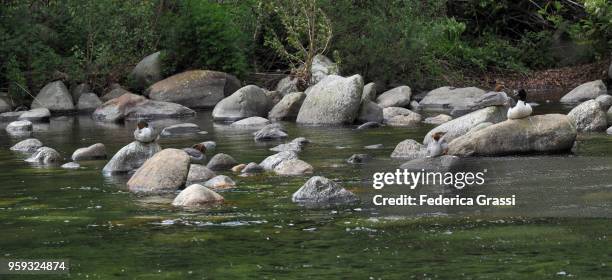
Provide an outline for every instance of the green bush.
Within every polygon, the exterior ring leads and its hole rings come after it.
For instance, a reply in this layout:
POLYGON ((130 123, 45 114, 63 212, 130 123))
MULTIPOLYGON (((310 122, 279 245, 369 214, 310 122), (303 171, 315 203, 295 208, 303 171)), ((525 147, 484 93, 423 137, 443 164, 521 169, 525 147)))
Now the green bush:
POLYGON ((163 72, 167 75, 190 69, 205 69, 222 71, 232 73, 239 76, 247 72, 246 48, 248 37, 240 31, 234 17, 236 14, 232 12, 234 5, 217 3, 210 1, 186 0, 178 3, 173 12, 167 14, 164 19, 162 30, 163 35, 162 44, 162 50, 163 72))

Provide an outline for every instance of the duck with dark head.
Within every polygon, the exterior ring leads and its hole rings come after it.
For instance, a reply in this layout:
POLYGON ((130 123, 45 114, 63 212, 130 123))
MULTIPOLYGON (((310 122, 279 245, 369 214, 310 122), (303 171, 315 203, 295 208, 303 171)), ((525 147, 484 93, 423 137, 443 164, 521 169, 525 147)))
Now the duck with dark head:
POLYGON ((518 97, 518 100, 515 106, 509 109, 507 113, 507 118, 510 119, 520 119, 525 118, 531 115, 532 113, 532 109, 530 105, 526 102, 527 95, 527 91, 525 89, 521 89, 514 95, 518 97))
POLYGON ((433 141, 430 142, 427 147, 428 156, 431 157, 436 157, 444 155, 446 155, 448 151, 448 145, 446 141, 443 137, 445 134, 445 132, 436 132, 431 136, 433 141))
POLYGON ((207 149, 204 145, 200 143, 201 144, 196 144, 189 148, 185 148, 183 149, 189 156, 192 163, 201 163, 205 161, 206 161, 206 156, 205 154, 207 149))
POLYGON ((138 121, 136 130, 134 132, 134 136, 135 140, 136 140, 143 143, 148 143, 153 142, 157 140, 158 136, 155 132, 149 125, 146 121, 142 120, 138 121))

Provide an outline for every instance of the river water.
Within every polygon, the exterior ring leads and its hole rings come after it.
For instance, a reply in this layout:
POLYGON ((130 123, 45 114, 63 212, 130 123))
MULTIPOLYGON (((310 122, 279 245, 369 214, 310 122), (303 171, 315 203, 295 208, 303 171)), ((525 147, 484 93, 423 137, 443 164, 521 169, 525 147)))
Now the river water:
MULTIPOLYGON (((414 129, 388 127, 359 131, 351 127, 310 127, 284 123, 291 138, 305 137, 312 141, 300 154, 300 158, 314 166, 315 174, 336 180, 361 198, 361 204, 349 207, 318 209, 306 209, 291 203, 291 195, 311 176, 281 177, 268 174, 244 178, 227 172, 237 183, 237 188, 220 193, 226 198, 223 205, 195 211, 171 207, 172 196, 143 196, 130 193, 125 186, 128 176, 104 177, 100 172, 106 161, 83 162, 78 170, 33 166, 23 161, 24 156, 8 150, 21 139, 9 137, 0 125, 0 258, 68 258, 72 272, 64 275, 46 275, 44 279, 180 279, 258 278, 271 279, 297 278, 398 279, 461 279, 556 278, 566 276, 582 278, 612 278, 612 180, 612 137, 601 133, 579 135, 577 154, 466 158, 460 163, 467 170, 487 170, 485 185, 459 190, 448 187, 424 186, 414 190, 393 186, 378 191, 371 187, 373 172, 392 171, 404 162, 389 156, 398 142, 410 138, 420 141, 433 126, 424 124, 414 129), (380 192, 390 196, 416 193, 475 196, 516 196, 516 206, 432 207, 384 207, 373 205, 372 197, 380 192), (353 153, 367 153, 375 157, 371 162, 356 166, 344 162, 353 153), (366 150, 364 145, 383 144, 382 149, 366 150)), ((133 122, 122 125, 94 123, 87 115, 52 118, 50 123, 35 126, 34 136, 69 159, 74 149, 100 142, 105 144, 109 156, 132 141, 133 122)), ((155 128, 186 121, 196 123, 209 134, 159 140, 163 148, 183 148, 208 139, 217 142, 215 151, 232 155, 239 162, 259 162, 272 153, 268 149, 282 142, 257 143, 252 140, 252 130, 242 130, 211 122, 210 111, 201 111, 193 119, 154 121, 155 128)), ((546 103, 535 108, 536 113, 567 112, 567 108, 546 103)))

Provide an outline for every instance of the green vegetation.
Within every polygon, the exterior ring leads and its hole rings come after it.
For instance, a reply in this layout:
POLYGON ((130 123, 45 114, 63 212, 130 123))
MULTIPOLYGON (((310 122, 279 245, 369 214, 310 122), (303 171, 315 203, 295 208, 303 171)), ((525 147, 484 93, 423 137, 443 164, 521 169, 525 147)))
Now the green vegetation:
POLYGON ((316 53, 323 52, 341 64, 341 69, 345 74, 360 73, 369 81, 377 81, 385 85, 408 84, 415 88, 429 88, 490 72, 519 72, 599 61, 610 56, 612 48, 612 4, 606 0, 467 1, 367 0, 220 1, 198 0, 176 1, 148 0, 112 0, 90 1, 66 0, 37 1, 33 0, 1 0, 0 12, 0 92, 7 92, 16 101, 28 99, 50 80, 63 79, 70 85, 88 81, 98 93, 114 81, 128 86, 127 73, 140 59, 157 50, 163 50, 164 71, 166 75, 188 69, 201 68, 230 72, 244 78, 253 72, 272 72, 280 70, 308 77, 304 70, 316 53))

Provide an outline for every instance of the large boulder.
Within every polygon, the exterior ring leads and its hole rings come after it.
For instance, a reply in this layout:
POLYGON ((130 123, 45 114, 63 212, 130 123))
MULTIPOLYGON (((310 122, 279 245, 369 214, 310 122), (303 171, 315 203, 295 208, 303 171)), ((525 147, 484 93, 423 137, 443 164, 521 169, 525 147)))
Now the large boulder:
POLYGON ((317 54, 313 59, 311 67, 311 84, 315 84, 321 81, 328 76, 333 75, 339 75, 339 68, 337 64, 332 61, 332 60, 321 54, 317 54))
POLYGON ((103 168, 103 174, 127 173, 137 169, 142 166, 145 161, 161 150, 161 147, 155 142, 147 144, 135 141, 120 149, 103 168))
POLYGON ((582 84, 572 90, 561 98, 560 101, 564 103, 579 103, 588 100, 597 98, 600 95, 607 94, 607 90, 605 85, 602 80, 597 80, 582 84))
POLYGON ((576 137, 576 128, 572 122, 567 116, 560 114, 550 114, 546 115, 538 115, 520 119, 512 119, 497 123, 456 139, 449 143, 449 154, 453 155, 464 156, 481 155, 485 156, 518 154, 531 153, 545 153, 567 151, 571 149, 576 137))
POLYGON ((48 122, 51 116, 51 113, 49 109, 45 108, 35 108, 37 109, 32 109, 28 111, 23 112, 19 117, 18 119, 21 120, 25 120, 33 122, 48 122))
POLYGON ((56 81, 50 83, 43 87, 35 98, 31 105, 31 109, 40 108, 46 108, 53 112, 63 112, 72 111, 75 109, 72 97, 70 93, 62 81, 56 81))
POLYGON ((133 86, 140 89, 144 89, 148 87, 154 83, 162 79, 161 70, 161 62, 160 53, 159 51, 145 57, 134 67, 129 76, 133 86))
POLYGON ((472 128, 481 123, 488 122, 493 123, 497 123, 506 119, 506 113, 507 111, 505 107, 497 106, 492 106, 490 107, 484 108, 470 113, 442 124, 429 131, 424 138, 423 143, 424 145, 428 145, 431 140, 432 135, 437 132, 445 132, 444 139, 449 142, 456 138, 465 134, 472 128))
POLYGON ((383 93, 376 98, 376 102, 383 108, 392 107, 404 107, 410 104, 412 93, 410 87, 406 86, 401 86, 394 88, 383 93))
POLYGON ((263 169, 269 171, 273 171, 278 165, 284 161, 293 160, 293 159, 297 159, 298 157, 297 153, 292 151, 283 151, 285 152, 280 152, 276 154, 269 156, 265 159, 259 164, 263 169))
POLYGON ((372 101, 368 100, 362 100, 361 106, 358 114, 357 121, 364 123, 371 122, 375 122, 379 123, 383 121, 383 108, 376 103, 372 101))
POLYGON ((282 161, 274 168, 274 172, 279 175, 289 176, 302 175, 306 174, 313 173, 313 169, 312 165, 311 165, 306 162, 296 158, 288 160, 282 161))
POLYGON ((117 122, 125 120, 146 119, 175 118, 195 115, 195 111, 181 105, 173 103, 149 100, 142 96, 127 93, 116 98, 109 100, 95 110, 92 116, 93 119, 98 121, 117 122))
POLYGON ((216 176, 216 173, 205 166, 204 165, 196 164, 191 164, 189 170, 186 184, 188 185, 196 183, 204 182, 209 180, 216 176))
POLYGON ((33 154, 28 158, 25 160, 26 162, 42 164, 56 164, 62 161, 62 158, 60 154, 55 150, 51 148, 47 147, 41 147, 33 154))
POLYGON ((12 110, 12 106, 7 102, 4 99, 0 98, 0 113, 3 113, 8 112, 12 110))
POLYGON ((341 204, 351 204, 356 203, 360 200, 356 195, 340 186, 336 183, 324 177, 318 176, 314 176, 307 181, 303 186, 292 195, 292 201, 296 203, 308 206, 334 205, 341 204))
POLYGON ((82 112, 93 111, 103 104, 102 103, 102 102, 96 94, 91 92, 89 93, 85 93, 81 94, 77 104, 77 110, 82 112))
POLYGON ((214 108, 212 114, 215 121, 234 121, 255 116, 266 117, 270 106, 271 102, 263 89, 253 85, 249 85, 239 89, 231 95, 218 102, 214 108))
POLYGON ((72 155, 72 157, 71 157, 73 161, 92 160, 103 159, 107 157, 106 152, 105 145, 101 143, 97 143, 88 147, 80 148, 75 151, 72 155))
POLYGON ((145 162, 134 174, 127 183, 129 190, 135 192, 157 193, 158 192, 172 192, 177 190, 185 184, 188 175, 190 164, 190 158, 184 151, 177 149, 164 149, 156 154, 145 162))
POLYGON ((225 97, 230 95, 240 88, 241 83, 237 78, 229 74, 221 72, 204 70, 193 70, 177 74, 157 82, 149 87, 146 92, 150 99, 155 100, 177 103, 192 108, 210 108, 214 106, 225 97))
POLYGON ((299 92, 298 88, 297 83, 298 85, 298 80, 290 76, 286 76, 278 82, 275 91, 279 92, 282 96, 295 92, 299 92))
POLYGON ((217 193, 209 189, 204 186, 197 184, 192 184, 180 192, 174 200, 173 199, 172 205, 176 206, 185 207, 195 207, 212 204, 219 203, 224 201, 223 197, 217 193))
POLYGON ((297 116, 302 105, 306 97, 306 94, 302 92, 294 92, 285 95, 270 111, 268 114, 268 118, 271 120, 294 120, 297 116))
POLYGON ((15 121, 8 124, 5 128, 5 129, 9 134, 14 135, 28 135, 32 133, 33 127, 32 122, 25 120, 23 121, 15 121))
POLYGON ((207 165, 207 168, 212 169, 210 170, 217 171, 228 170, 238 163, 237 162, 234 158, 229 155, 222 153, 218 153, 213 156, 209 161, 207 165))
POLYGON ((411 160, 412 159, 423 158, 428 156, 427 150, 425 146, 412 139, 407 139, 397 144, 395 148, 391 155, 392 158, 399 158, 411 160))
POLYGON ((595 100, 589 100, 582 103, 571 110, 566 116, 575 124, 577 131, 582 132, 592 132, 605 131, 608 126, 606 113, 601 107, 600 103, 595 100))
POLYGON ((445 87, 441 87, 428 92, 419 103, 420 107, 425 110, 429 109, 436 110, 451 110, 455 108, 465 108, 473 104, 478 100, 486 93, 484 90, 474 87, 461 88, 445 87))
POLYGON ((297 123, 318 125, 347 124, 353 123, 357 116, 361 101, 363 86, 363 80, 360 75, 356 75, 346 78, 334 75, 332 75, 325 78, 314 86, 307 95, 299 111, 297 118, 297 123))
POLYGON ((43 146, 42 142, 37 139, 33 138, 23 140, 19 142, 10 148, 10 150, 20 152, 29 153, 33 153, 43 146))

